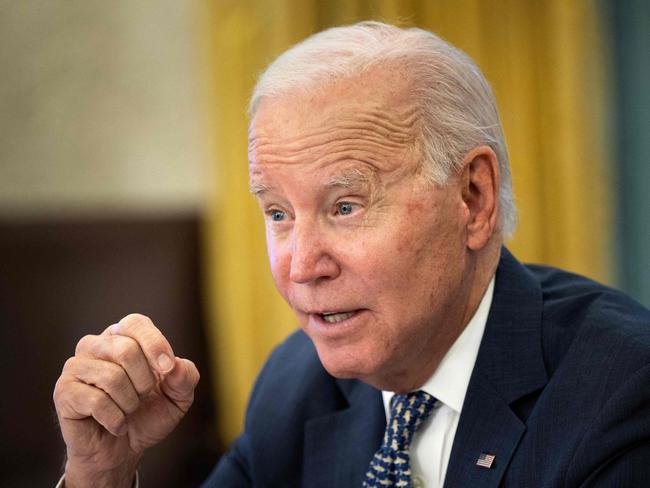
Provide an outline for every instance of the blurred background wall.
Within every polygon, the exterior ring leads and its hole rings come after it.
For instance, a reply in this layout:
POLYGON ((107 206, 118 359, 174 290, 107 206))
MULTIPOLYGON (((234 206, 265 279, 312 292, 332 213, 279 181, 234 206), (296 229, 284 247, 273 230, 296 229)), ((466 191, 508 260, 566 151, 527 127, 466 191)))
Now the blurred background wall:
POLYGON ((247 194, 246 104, 257 73, 288 46, 323 28, 370 18, 431 29, 466 51, 477 61, 494 87, 509 147, 521 223, 509 247, 523 260, 558 265, 620 287, 650 306, 650 195, 646 188, 650 180, 650 5, 644 0, 435 0, 236 0, 116 0, 111 2, 51 0, 0 0, 0 343, 0 364, 5 382, 0 400, 0 486, 42 486, 58 478, 63 455, 50 396, 63 363, 82 334, 96 333, 132 310, 148 314, 171 340, 177 354, 194 358, 203 374, 195 405, 177 432, 147 456, 142 468, 143 480, 151 486, 195 486, 240 429, 245 402, 255 376, 271 348, 296 326, 294 319, 273 288, 267 266, 262 221, 253 198, 247 194))
POLYGON ((74 353, 75 344, 84 334, 95 334, 133 310, 149 315, 171 340, 178 355, 194 358, 203 374, 195 406, 176 432, 144 461, 142 468, 143 486, 197 486, 220 453, 205 335, 200 222, 212 179, 213 153, 206 130, 205 87, 211 67, 202 59, 206 37, 196 2, 169 0, 70 1, 66 0, 1 0, 0 5, 0 365, 4 379, 0 396, 0 487, 54 486, 60 476, 64 455, 51 398, 55 382, 66 359, 74 353))

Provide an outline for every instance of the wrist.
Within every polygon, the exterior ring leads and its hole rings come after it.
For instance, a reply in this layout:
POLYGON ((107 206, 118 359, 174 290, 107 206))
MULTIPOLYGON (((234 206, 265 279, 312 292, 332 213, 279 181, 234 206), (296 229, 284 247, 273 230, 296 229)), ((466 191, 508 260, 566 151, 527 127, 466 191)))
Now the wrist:
POLYGON ((68 459, 66 462, 64 478, 65 478, 65 488, 133 488, 136 476, 138 460, 127 462, 119 466, 104 470, 97 469, 96 467, 89 467, 87 463, 76 463, 68 459))

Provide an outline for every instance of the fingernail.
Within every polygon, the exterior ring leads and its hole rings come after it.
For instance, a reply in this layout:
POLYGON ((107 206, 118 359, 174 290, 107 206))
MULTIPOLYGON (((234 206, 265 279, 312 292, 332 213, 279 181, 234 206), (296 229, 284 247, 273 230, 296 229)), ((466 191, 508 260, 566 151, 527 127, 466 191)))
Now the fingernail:
POLYGON ((168 371, 172 369, 173 363, 171 359, 168 355, 164 354, 162 354, 158 356, 158 363, 163 373, 168 371))
POLYGON ((110 330, 111 334, 113 334, 114 335, 119 333, 120 325, 119 323, 116 323, 111 325, 110 330))

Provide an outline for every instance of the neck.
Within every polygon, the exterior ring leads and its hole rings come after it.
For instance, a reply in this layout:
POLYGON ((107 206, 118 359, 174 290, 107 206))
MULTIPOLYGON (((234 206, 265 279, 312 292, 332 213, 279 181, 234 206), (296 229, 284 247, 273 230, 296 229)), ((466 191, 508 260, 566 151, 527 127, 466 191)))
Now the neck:
POLYGON ((477 252, 474 262, 473 270, 471 271, 473 278, 473 285, 470 290, 468 295, 467 304, 463 315, 461 332, 475 314, 489 284, 496 271, 499 261, 502 242, 493 238, 484 248, 477 252))

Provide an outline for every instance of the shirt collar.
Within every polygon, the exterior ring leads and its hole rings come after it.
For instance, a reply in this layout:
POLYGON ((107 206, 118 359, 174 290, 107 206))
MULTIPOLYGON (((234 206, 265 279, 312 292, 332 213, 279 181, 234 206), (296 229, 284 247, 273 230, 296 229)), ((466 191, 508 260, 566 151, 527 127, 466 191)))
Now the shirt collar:
MULTIPOLYGON (((428 393, 458 413, 461 411, 486 324, 493 297, 495 280, 493 276, 475 313, 463 331, 445 355, 440 364, 433 374, 419 389, 428 393)), ((394 393, 387 391, 382 391, 385 410, 388 418, 390 410, 390 401, 394 393)))

